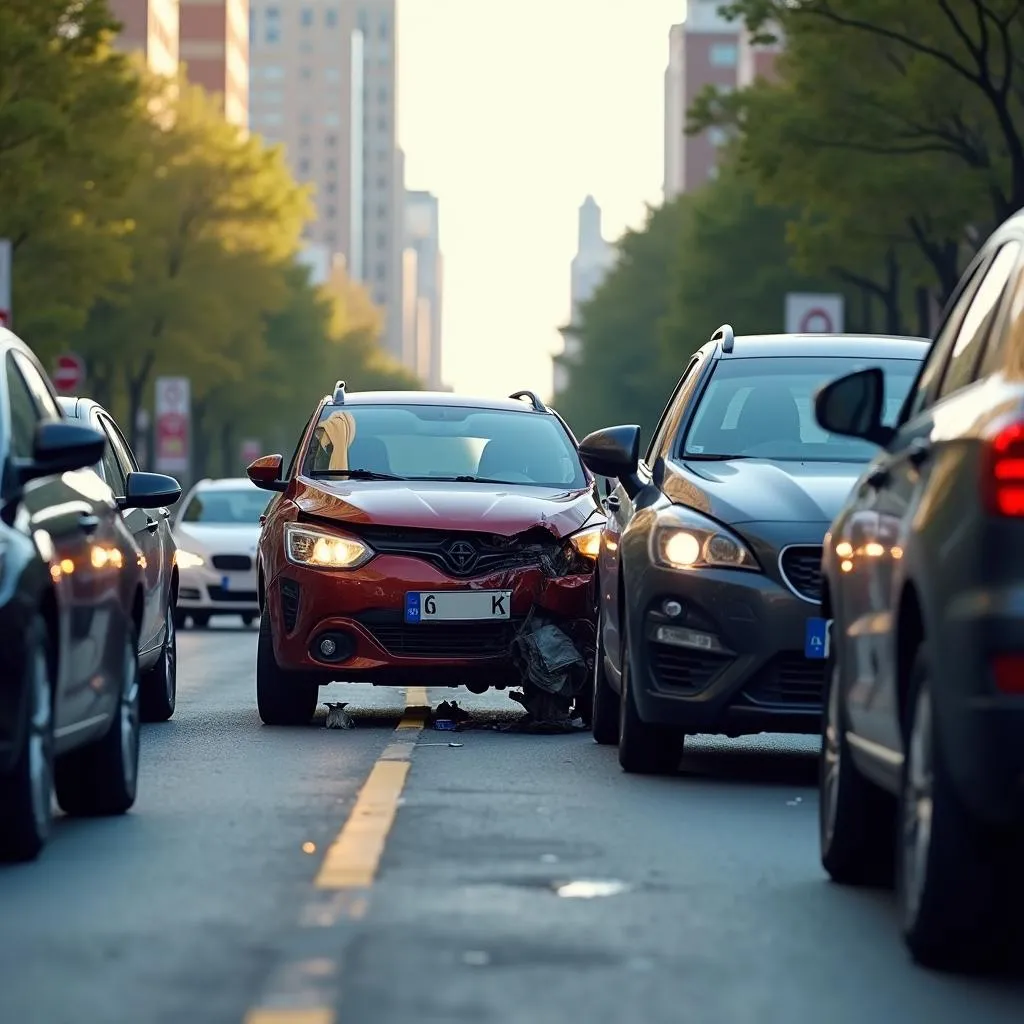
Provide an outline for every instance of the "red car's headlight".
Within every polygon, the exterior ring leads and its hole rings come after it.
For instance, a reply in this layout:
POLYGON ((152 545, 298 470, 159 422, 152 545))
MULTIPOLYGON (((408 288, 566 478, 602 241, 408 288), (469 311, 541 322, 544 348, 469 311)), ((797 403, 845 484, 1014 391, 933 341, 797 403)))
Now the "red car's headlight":
POLYGON ((598 525, 584 529, 570 536, 569 541, 577 554, 589 560, 596 560, 600 551, 603 526, 598 525))
POLYGON ((357 568, 373 557, 373 550, 357 538, 343 536, 312 528, 290 523, 285 525, 285 549, 288 560, 295 564, 313 568, 345 570, 357 568))

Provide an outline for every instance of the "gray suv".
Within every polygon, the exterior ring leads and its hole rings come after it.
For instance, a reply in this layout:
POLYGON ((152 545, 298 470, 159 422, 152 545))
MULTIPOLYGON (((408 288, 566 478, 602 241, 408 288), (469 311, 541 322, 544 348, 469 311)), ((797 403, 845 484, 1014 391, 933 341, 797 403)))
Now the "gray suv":
POLYGON ((829 384, 816 398, 816 417, 824 430, 872 442, 879 450, 825 537, 823 617, 832 620, 821 779, 820 826, 822 861, 833 880, 855 884, 896 882, 904 936, 915 960, 940 969, 987 964, 1006 950, 1021 857, 1024 820, 1024 245, 1024 215, 1017 215, 996 231, 964 275, 926 360, 893 428, 882 422, 888 378, 881 369, 865 369, 829 384))

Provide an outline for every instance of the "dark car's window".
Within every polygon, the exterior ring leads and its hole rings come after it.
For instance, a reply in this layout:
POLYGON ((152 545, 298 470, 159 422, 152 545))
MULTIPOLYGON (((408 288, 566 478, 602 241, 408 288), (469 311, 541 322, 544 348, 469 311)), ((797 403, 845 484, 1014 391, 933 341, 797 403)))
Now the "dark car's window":
POLYGON ((6 364, 7 392, 10 412, 11 428, 10 451, 11 456, 21 459, 30 459, 33 455, 36 429, 43 417, 13 355, 8 353, 6 364))
POLYGON ((374 406, 324 407, 305 453, 302 472, 309 476, 340 474, 358 470, 410 479, 449 479, 463 477, 489 482, 581 489, 590 486, 576 450, 565 430, 553 415, 441 405, 388 404, 374 406))
POLYGON ((695 355, 687 366, 662 414, 651 441, 645 460, 650 465, 663 452, 678 428, 679 421, 685 401, 682 397, 684 393, 692 390, 700 362, 700 357, 695 355))
POLYGON ((199 491, 194 494, 183 511, 181 517, 182 522, 210 525, 241 525, 258 524, 271 499, 268 495, 253 488, 252 490, 219 488, 199 491))
POLYGON ((998 334, 993 333, 986 347, 983 366, 979 375, 987 376, 999 371, 1005 372, 1009 378, 1018 381, 1024 378, 1024 269, 1020 269, 1013 285, 1005 319, 998 327, 998 334))
POLYGON ((51 420, 57 420, 63 417, 58 403, 45 380, 30 359, 12 352, 11 358, 18 368, 43 418, 51 420))
POLYGON ((113 492, 118 495, 124 495, 126 482, 124 474, 112 446, 109 436, 107 436, 102 460, 102 467, 104 479, 113 492))
POLYGON ((826 433, 817 423, 814 414, 815 393, 831 380, 868 367, 880 367, 885 371, 886 387, 885 423, 894 423, 919 367, 919 360, 863 357, 791 357, 786 356, 719 360, 680 449, 683 457, 710 458, 748 457, 776 460, 868 462, 877 450, 868 442, 826 433))
POLYGON ((974 379, 974 372, 986 338, 991 328, 1020 252, 1020 246, 1016 243, 1009 243, 1001 248, 991 264, 973 297, 956 335, 956 339, 938 391, 938 397, 945 397, 970 384, 974 379))
POLYGON ((138 465, 127 442, 114 422, 107 416, 101 416, 100 421, 124 476, 138 470, 138 465))

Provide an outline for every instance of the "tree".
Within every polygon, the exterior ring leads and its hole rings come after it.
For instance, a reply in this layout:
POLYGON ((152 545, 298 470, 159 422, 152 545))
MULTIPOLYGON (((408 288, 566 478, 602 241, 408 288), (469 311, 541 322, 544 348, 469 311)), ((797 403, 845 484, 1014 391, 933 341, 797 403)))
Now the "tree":
POLYGON ((97 295, 127 273, 127 254, 122 243, 123 227, 114 205, 133 174, 137 155, 125 141, 136 113, 138 82, 127 59, 110 48, 109 39, 115 27, 105 0, 5 0, 0 6, 0 237, 11 238, 14 251, 14 308, 19 330, 40 344, 55 343, 70 329, 79 326, 97 295))
POLYGON ((180 81, 171 89, 157 82, 145 102, 149 112, 159 100, 169 117, 140 117, 131 140, 142 155, 136 173, 121 202, 130 256, 130 277, 95 306, 76 344, 95 372, 94 390, 123 393, 125 419, 131 431, 157 370, 190 375, 197 401, 203 402, 210 392, 241 382, 261 368, 266 357, 263 333, 266 317, 287 301, 286 268, 297 250, 309 206, 308 195, 292 180, 280 148, 269 148, 256 136, 249 136, 223 119, 215 102, 200 89, 180 81))
POLYGON ((777 201, 803 200, 805 212, 793 222, 794 238, 805 257, 849 250, 854 265, 847 274, 878 289, 898 266, 920 297, 920 285, 930 285, 943 301, 955 285, 965 256, 1000 220, 1024 204, 1024 92, 1019 83, 1024 67, 1024 5, 1018 0, 734 0, 726 13, 743 18, 759 39, 785 38, 778 83, 760 84, 723 103, 707 96, 695 112, 695 128, 716 115, 740 128, 742 160, 760 175, 764 195, 777 201))

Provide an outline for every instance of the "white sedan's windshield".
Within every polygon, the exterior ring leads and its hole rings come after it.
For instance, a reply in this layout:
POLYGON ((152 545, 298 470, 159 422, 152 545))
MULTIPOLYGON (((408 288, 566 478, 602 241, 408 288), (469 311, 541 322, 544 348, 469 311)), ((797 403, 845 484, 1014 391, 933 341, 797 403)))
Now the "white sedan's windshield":
POLYGON ((875 366, 885 371, 886 403, 883 419, 888 425, 894 423, 920 366, 918 359, 873 359, 842 357, 759 357, 743 359, 724 359, 719 362, 681 446, 681 456, 701 459, 752 458, 810 461, 868 462, 877 451, 870 443, 825 432, 817 423, 814 414, 814 395, 824 385, 851 372, 875 366))
POLYGON ((587 487, 587 480, 577 453, 567 433, 554 415, 452 406, 408 405, 325 407, 306 452, 301 472, 311 477, 372 475, 417 480, 454 480, 571 488, 587 487))

